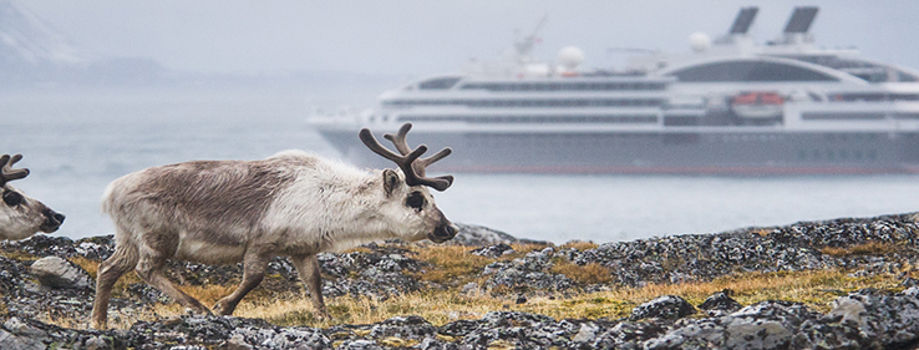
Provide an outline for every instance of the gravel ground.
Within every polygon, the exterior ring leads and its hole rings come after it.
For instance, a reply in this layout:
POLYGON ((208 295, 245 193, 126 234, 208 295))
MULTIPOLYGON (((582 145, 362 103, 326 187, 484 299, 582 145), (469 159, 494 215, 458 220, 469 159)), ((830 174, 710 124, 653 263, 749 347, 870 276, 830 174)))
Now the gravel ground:
MULTIPOLYGON (((838 298, 829 312, 823 314, 802 304, 783 301, 770 301, 744 306, 732 299, 728 291, 715 293, 698 306, 676 296, 664 296, 635 307, 630 316, 622 319, 558 320, 542 315, 514 312, 492 312, 477 320, 459 320, 438 327, 417 316, 395 318, 369 325, 340 325, 324 329, 273 326, 262 320, 207 316, 187 316, 163 322, 137 322, 129 330, 99 331, 61 328, 36 321, 36 315, 82 319, 90 313, 93 290, 84 283, 52 288, 42 285, 29 269, 36 257, 104 259, 113 251, 111 236, 77 240, 39 235, 25 241, 0 243, 0 291, 7 310, 0 316, 0 349, 42 349, 53 346, 77 349, 188 349, 221 348, 244 349, 332 348, 347 349, 406 348, 436 349, 521 348, 612 348, 635 349, 750 348, 773 349, 802 348, 913 348, 919 343, 919 281, 903 277, 907 289, 899 293, 863 289, 838 298)), ((511 292, 515 295, 570 293, 663 282, 702 281, 738 272, 755 271, 763 272, 845 268, 860 276, 901 271, 902 267, 919 265, 916 241, 919 230, 916 213, 867 218, 798 223, 782 227, 752 228, 714 234, 673 236, 604 244, 584 250, 548 246, 514 259, 497 259, 480 272, 487 277, 483 290, 511 292), (577 278, 553 271, 552 266, 562 263, 582 265, 598 264, 608 268, 612 283, 590 285, 577 282, 577 278), (827 247, 846 248, 870 242, 882 244, 882 251, 837 255, 823 253, 827 247)), ((380 298, 430 288, 448 288, 414 277, 435 266, 416 259, 414 253, 398 244, 370 245, 349 253, 320 255, 325 296, 374 296, 380 298)), ((192 285, 232 283, 239 280, 239 266, 213 266, 173 262, 170 270, 174 279, 192 285)), ((457 241, 469 246, 469 253, 496 259, 513 252, 514 238, 481 227, 467 226, 472 234, 457 241)), ((112 315, 128 314, 152 303, 169 301, 156 290, 142 284, 129 285, 129 296, 112 299, 112 315)), ((271 291, 299 291, 295 272, 285 258, 274 260, 265 283, 271 291)))

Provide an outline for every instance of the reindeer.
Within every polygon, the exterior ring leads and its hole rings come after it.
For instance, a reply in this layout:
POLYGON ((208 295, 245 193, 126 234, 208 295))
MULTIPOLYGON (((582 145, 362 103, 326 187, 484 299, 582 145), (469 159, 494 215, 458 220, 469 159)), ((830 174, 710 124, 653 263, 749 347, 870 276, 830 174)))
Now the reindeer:
POLYGON ((7 184, 11 181, 26 178, 29 174, 29 170, 24 168, 12 169, 12 165, 22 159, 22 155, 18 154, 11 156, 5 154, 0 157, 0 190, 4 204, 0 206, 0 239, 11 240, 23 239, 32 235, 39 231, 47 233, 51 233, 57 230, 66 218, 63 214, 54 211, 39 201, 29 197, 7 184))
POLYGON ((182 305, 196 312, 210 314, 211 310, 173 285, 163 273, 164 263, 170 258, 210 264, 243 263, 243 278, 237 289, 214 304, 213 311, 222 315, 231 315, 241 299, 262 281, 268 262, 275 256, 289 256, 301 279, 310 291, 312 304, 321 317, 328 317, 321 293, 321 283, 317 253, 342 250, 367 242, 395 238, 411 241, 427 239, 440 243, 453 238, 458 230, 436 206, 427 186, 442 192, 452 184, 453 176, 425 177, 426 167, 450 154, 452 149, 446 148, 428 158, 418 159, 428 149, 424 144, 412 150, 404 139, 412 125, 407 123, 395 135, 383 135, 394 144, 398 154, 382 146, 368 129, 361 129, 359 136, 363 143, 374 152, 396 163, 398 170, 389 169, 366 171, 341 163, 320 158, 301 151, 285 151, 263 160, 249 161, 195 161, 150 168, 118 178, 108 186, 103 198, 103 210, 110 215, 116 227, 116 249, 112 256, 102 263, 99 269, 92 315, 93 328, 106 328, 107 309, 112 287, 121 275, 132 269, 147 283, 157 288, 182 305))

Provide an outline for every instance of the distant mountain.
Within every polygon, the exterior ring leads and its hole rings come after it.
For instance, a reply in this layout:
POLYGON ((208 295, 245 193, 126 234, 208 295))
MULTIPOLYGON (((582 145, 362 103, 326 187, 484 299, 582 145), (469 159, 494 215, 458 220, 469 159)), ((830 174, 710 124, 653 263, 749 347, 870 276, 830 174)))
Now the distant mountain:
POLYGON ((0 0, 0 75, 4 82, 4 86, 28 85, 56 79, 63 76, 71 76, 87 64, 87 59, 81 56, 73 46, 69 45, 61 35, 30 11, 7 0, 0 0))
POLYGON ((88 60, 79 54, 76 49, 67 43, 64 37, 30 11, 7 0, 0 0, 0 61, 4 65, 31 66, 54 65, 78 65, 84 63, 88 60))
POLYGON ((172 70, 163 66, 154 59, 141 57, 103 57, 86 52, 70 42, 51 25, 27 8, 28 2, 21 0, 0 0, 0 92, 30 87, 61 87, 65 88, 102 87, 166 87, 189 86, 196 88, 235 87, 273 87, 282 86, 315 89, 319 91, 344 91, 351 93, 363 87, 376 93, 406 79, 390 74, 371 74, 351 72, 316 71, 301 71, 260 74, 237 74, 203 73, 172 70))
POLYGON ((99 58, 83 52, 68 42, 64 36, 31 11, 11 0, 0 0, 0 78, 3 82, 2 88, 14 88, 26 86, 111 85, 129 85, 159 83, 169 80, 167 70, 154 60, 146 58, 99 58))

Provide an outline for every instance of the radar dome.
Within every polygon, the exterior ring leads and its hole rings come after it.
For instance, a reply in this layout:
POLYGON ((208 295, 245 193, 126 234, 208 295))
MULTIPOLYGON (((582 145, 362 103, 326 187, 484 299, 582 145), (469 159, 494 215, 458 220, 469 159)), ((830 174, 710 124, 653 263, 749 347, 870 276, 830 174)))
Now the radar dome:
POLYGON ((572 46, 562 48, 558 53, 557 58, 558 63, 563 67, 569 70, 573 70, 584 61, 584 53, 580 48, 572 46))
POLYGON ((710 37, 706 34, 702 32, 695 32, 690 35, 689 39, 692 50, 696 52, 701 52, 706 50, 711 47, 711 41, 710 37))

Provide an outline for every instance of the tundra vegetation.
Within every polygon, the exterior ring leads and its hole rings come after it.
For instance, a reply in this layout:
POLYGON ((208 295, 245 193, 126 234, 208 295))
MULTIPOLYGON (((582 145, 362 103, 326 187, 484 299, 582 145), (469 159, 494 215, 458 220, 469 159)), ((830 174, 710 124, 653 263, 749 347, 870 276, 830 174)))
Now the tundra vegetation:
MULTIPOLYGON (((67 328, 75 336, 59 342, 67 345, 100 334, 128 344, 194 344, 219 346, 230 344, 231 332, 244 338, 236 340, 258 347, 256 334, 308 335, 325 346, 344 347, 363 341, 385 347, 409 347, 424 344, 471 344, 475 347, 509 348, 545 345, 599 347, 654 344, 684 333, 684 340, 725 342, 734 338, 693 338, 692 329, 718 331, 732 325, 759 332, 749 338, 761 343, 740 347, 795 348, 819 343, 822 333, 830 345, 891 346, 919 341, 919 318, 909 318, 919 310, 917 273, 919 226, 910 214, 866 219, 847 219, 702 235, 683 235, 614 243, 574 242, 558 246, 536 242, 511 242, 468 246, 397 242, 364 245, 337 253, 318 254, 329 318, 319 318, 297 281, 297 270, 287 259, 272 259, 263 283, 239 304, 235 315, 246 319, 193 316, 131 273, 113 287, 113 326, 122 333, 86 331, 90 290, 60 290, 34 286, 38 283, 25 272, 0 278, 7 317, 38 320, 67 328), (668 313, 675 300, 684 304, 668 313), (853 316, 866 322, 848 322, 853 316)), ((47 254, 64 257, 91 275, 98 274, 100 263, 114 251, 112 237, 95 237, 77 241, 41 236, 0 246, 0 263, 11 272, 47 254)), ((182 291, 206 303, 217 302, 243 278, 244 265, 213 266, 173 260, 169 270, 182 291)))

